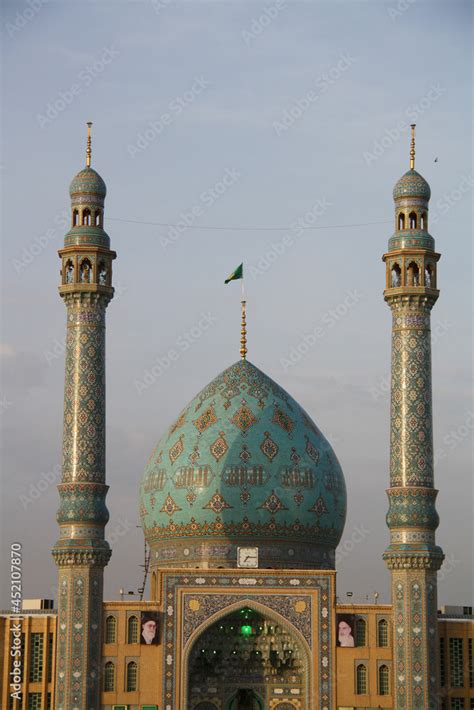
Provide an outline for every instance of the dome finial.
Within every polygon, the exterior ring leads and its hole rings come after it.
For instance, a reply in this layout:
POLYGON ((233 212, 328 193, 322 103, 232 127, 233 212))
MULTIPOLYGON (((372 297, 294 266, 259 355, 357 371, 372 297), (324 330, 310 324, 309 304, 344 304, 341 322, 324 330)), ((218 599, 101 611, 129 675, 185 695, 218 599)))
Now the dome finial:
POLYGON ((415 130, 416 124, 411 124, 411 137, 410 158, 410 169, 414 171, 415 163, 415 130))
POLYGON ((87 121, 88 133, 87 138, 86 159, 86 167, 90 167, 91 165, 91 129, 92 125, 93 125, 91 121, 87 121))
POLYGON ((247 351, 247 340, 246 317, 246 301, 242 299, 241 304, 241 317, 242 315, 241 324, 241 341, 240 339, 241 346, 240 351, 241 359, 244 360, 246 359, 247 351))

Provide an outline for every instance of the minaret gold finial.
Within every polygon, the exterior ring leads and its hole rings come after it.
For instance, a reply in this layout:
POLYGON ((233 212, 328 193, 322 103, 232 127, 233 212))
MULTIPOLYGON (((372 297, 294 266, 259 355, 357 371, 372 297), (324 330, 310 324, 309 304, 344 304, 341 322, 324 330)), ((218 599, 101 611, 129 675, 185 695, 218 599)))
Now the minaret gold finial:
POLYGON ((93 124, 90 120, 88 123, 87 121, 88 133, 87 138, 86 159, 86 166, 89 167, 91 166, 91 128, 93 124))
POLYGON ((410 159, 410 169, 414 170, 415 164, 415 130, 416 124, 411 124, 411 138, 410 159))
POLYGON ((247 351, 247 340, 246 317, 246 301, 242 299, 241 304, 241 338, 240 342, 241 344, 240 351, 241 359, 244 360, 246 359, 247 351))

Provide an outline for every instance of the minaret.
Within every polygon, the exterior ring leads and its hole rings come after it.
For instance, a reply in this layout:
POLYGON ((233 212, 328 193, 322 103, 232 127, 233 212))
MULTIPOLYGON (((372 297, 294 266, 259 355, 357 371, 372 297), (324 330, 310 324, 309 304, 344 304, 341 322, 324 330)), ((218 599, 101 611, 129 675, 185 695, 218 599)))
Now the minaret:
POLYGON ((88 123, 86 167, 77 174, 70 186, 72 222, 59 255, 61 259, 61 281, 59 292, 67 307, 67 326, 62 469, 61 482, 59 486, 60 504, 57 517, 61 533, 52 553, 58 568, 58 628, 56 694, 55 710, 98 710, 100 698, 101 627, 103 593, 103 570, 110 558, 111 551, 104 537, 104 529, 109 517, 105 502, 108 487, 105 482, 105 310, 114 293, 112 285, 112 261, 116 255, 110 248, 110 240, 103 228, 105 182, 91 167, 91 123, 88 123))
POLYGON ((389 511, 386 519, 392 541, 383 556, 391 572, 394 615, 393 644, 393 706, 396 710, 437 709, 437 572, 443 560, 442 550, 435 544, 435 533, 439 520, 435 507, 437 491, 434 487, 433 460, 430 313, 438 297, 436 267, 440 255, 436 253, 434 240, 428 231, 428 205, 431 193, 429 185, 415 169, 415 126, 412 125, 410 168, 394 186, 395 232, 389 241, 388 252, 383 256, 386 266, 386 286, 384 297, 392 311, 392 353, 389 511))

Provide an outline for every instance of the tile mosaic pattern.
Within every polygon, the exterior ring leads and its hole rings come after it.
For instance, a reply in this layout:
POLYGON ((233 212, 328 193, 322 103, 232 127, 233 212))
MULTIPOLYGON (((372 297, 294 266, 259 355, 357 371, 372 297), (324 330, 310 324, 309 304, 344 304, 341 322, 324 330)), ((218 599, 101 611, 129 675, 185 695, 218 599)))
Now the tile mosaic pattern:
MULTIPOLYGON (((389 509, 386 522, 391 532, 391 543, 383 555, 392 575, 392 599, 394 606, 394 710, 430 710, 437 707, 437 678, 436 573, 443 560, 442 550, 436 546, 435 533, 439 520, 435 505, 437 493, 434 487, 432 415, 430 314, 439 294, 435 289, 426 289, 420 285, 388 287, 383 294, 392 311, 392 347, 390 468, 389 509)), ((423 265, 427 250, 436 261, 439 256, 434 251, 434 239, 424 229, 397 230, 389 242, 389 253, 384 256, 390 265, 391 252, 397 252, 396 260, 406 259, 423 265)), ((419 217, 421 208, 426 214, 430 191, 428 183, 414 170, 409 170, 397 183, 394 190, 396 208, 413 209, 419 217)))
MULTIPOLYGON (((294 540, 307 545, 314 553, 313 567, 317 560, 326 564, 317 547, 334 550, 340 538, 345 521, 346 493, 342 471, 331 446, 300 406, 274 382, 250 362, 241 360, 227 369, 193 399, 158 443, 144 473, 140 493, 141 514, 144 531, 153 551, 159 551, 161 563, 173 564, 174 548, 178 556, 174 562, 183 562, 183 544, 187 552, 187 564, 191 565, 202 548, 196 545, 197 540, 231 542, 234 550, 227 559, 235 565, 235 545, 258 539, 255 544, 284 549, 284 559, 288 562, 288 549, 294 540), (162 506, 169 496, 174 502, 173 516, 162 506)), ((212 553, 208 545, 206 554, 212 553)))

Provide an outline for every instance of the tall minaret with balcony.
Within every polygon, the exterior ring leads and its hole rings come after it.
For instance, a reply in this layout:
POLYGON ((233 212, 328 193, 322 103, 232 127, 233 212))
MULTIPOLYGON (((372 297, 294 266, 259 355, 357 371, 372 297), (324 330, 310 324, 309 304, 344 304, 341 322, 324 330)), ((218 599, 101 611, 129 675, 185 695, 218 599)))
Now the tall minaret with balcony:
POLYGON ((58 628, 56 694, 56 710, 98 710, 100 698, 101 626, 103 594, 103 571, 112 553, 104 536, 104 529, 109 517, 105 502, 107 490, 105 469, 105 310, 114 293, 112 285, 112 261, 116 255, 110 248, 110 240, 103 227, 106 186, 99 174, 91 168, 91 126, 89 122, 86 156, 86 167, 78 173, 71 183, 72 223, 59 254, 61 261, 61 283, 59 291, 67 309, 67 324, 62 470, 61 482, 59 486, 60 504, 57 516, 60 532, 52 553, 58 568, 58 628))
POLYGON ((387 521, 391 536, 391 542, 383 556, 391 573, 394 616, 393 647, 393 707, 398 710, 437 709, 437 571, 442 564, 443 552, 435 543, 435 533, 439 520, 435 505, 437 491, 434 487, 433 457, 430 314, 439 294, 437 287, 437 262, 440 256, 435 250, 434 238, 428 233, 428 205, 431 193, 429 185, 415 169, 415 126, 412 125, 410 168, 394 186, 395 232, 389 241, 388 251, 383 257, 386 267, 386 286, 384 297, 392 311, 392 347, 389 511, 387 521))

